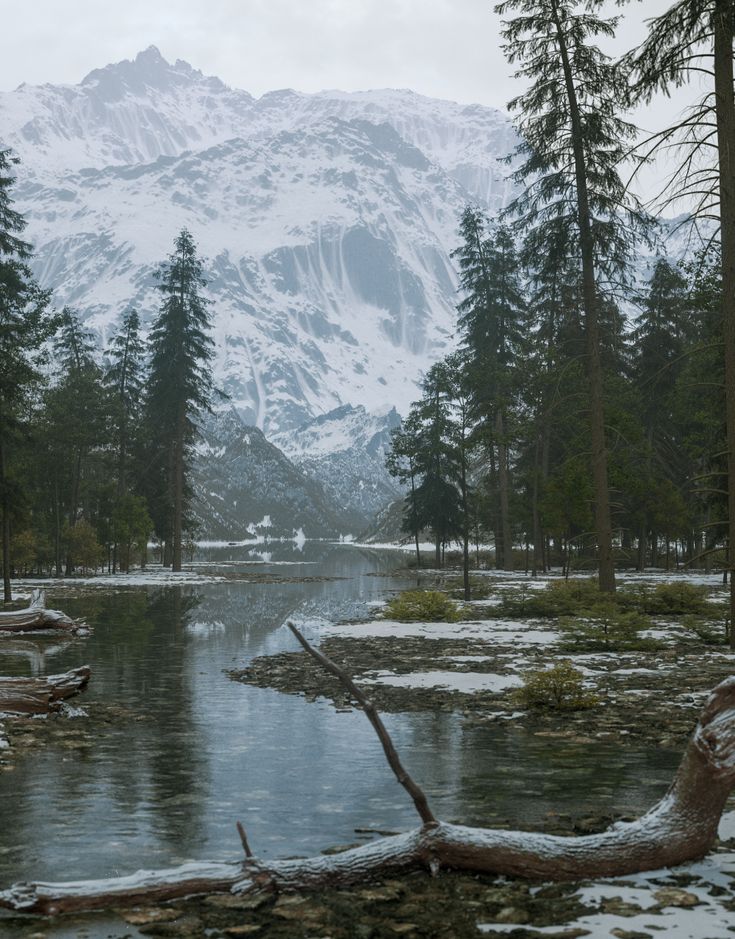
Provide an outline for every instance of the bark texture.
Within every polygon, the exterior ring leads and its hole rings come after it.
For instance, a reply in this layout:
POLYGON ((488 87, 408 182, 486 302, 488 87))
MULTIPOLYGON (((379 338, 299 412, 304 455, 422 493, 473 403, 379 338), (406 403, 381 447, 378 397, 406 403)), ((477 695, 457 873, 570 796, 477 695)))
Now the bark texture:
POLYGON ((13 715, 26 714, 43 714, 58 709, 62 701, 77 694, 86 687, 91 675, 90 666, 83 666, 65 673, 39 678, 10 678, 0 677, 0 712, 13 715))
POLYGON ((0 637, 4 633, 20 633, 38 630, 59 630, 76 634, 85 632, 89 629, 85 624, 72 619, 62 612, 45 608, 45 592, 41 590, 34 590, 31 604, 27 608, 16 611, 6 611, 0 612, 0 637))

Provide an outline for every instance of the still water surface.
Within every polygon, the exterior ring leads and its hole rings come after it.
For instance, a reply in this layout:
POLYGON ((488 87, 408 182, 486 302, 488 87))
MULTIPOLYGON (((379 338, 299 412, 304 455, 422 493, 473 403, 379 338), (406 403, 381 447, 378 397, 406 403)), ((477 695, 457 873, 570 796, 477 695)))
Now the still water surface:
MULTIPOLYGON (((366 613, 365 603, 416 582, 385 576, 401 562, 400 555, 354 547, 307 543, 300 554, 291 545, 275 545, 269 563, 256 563, 247 549, 211 549, 206 559, 214 573, 341 578, 323 581, 264 583, 228 582, 193 586, 110 588, 73 600, 69 591, 49 592, 51 601, 94 625, 93 635, 59 649, 57 644, 35 640, 26 656, 0 654, 0 674, 29 674, 40 666, 53 673, 89 662, 93 676, 88 693, 76 701, 93 715, 99 702, 121 710, 80 749, 55 742, 18 756, 14 771, 0 773, 0 887, 22 879, 70 879, 119 875, 144 867, 170 866, 191 859, 228 859, 242 856, 234 820, 242 819, 255 852, 264 857, 313 853, 330 845, 356 842, 355 828, 398 830, 415 825, 414 808, 387 768, 375 735, 361 712, 337 713, 331 705, 230 681, 223 670, 244 665, 251 657, 297 647, 283 623, 288 617, 337 619, 366 613), (47 650, 42 663, 32 646, 47 650)), ((663 792, 678 761, 678 754, 600 744, 581 746, 533 736, 508 726, 480 726, 464 721, 460 713, 386 714, 386 723, 408 767, 428 791, 435 811, 446 819, 482 824, 497 818, 539 823, 548 812, 639 812, 663 792)))

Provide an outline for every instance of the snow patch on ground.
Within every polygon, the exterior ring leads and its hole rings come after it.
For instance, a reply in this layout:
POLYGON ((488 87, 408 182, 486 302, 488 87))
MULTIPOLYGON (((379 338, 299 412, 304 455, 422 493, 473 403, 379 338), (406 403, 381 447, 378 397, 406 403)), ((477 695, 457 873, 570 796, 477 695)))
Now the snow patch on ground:
POLYGON ((476 639, 492 642, 532 645, 547 645, 557 641, 560 637, 558 632, 552 629, 541 629, 519 622, 499 620, 493 620, 451 623, 420 622, 404 623, 388 620, 375 620, 367 623, 322 625, 320 631, 322 635, 356 638, 420 638, 464 641, 468 639, 476 639))
MULTIPOLYGON (((707 856, 704 860, 680 866, 672 870, 664 869, 600 881, 580 889, 579 898, 582 903, 597 907, 597 911, 564 924, 522 927, 517 923, 478 923, 479 932, 489 934, 510 934, 522 928, 532 935, 561 935, 574 930, 585 930, 584 934, 596 937, 615 935, 662 935, 669 939, 733 939, 733 912, 724 905, 731 905, 735 894, 735 852, 721 852, 707 856), (641 912, 626 916, 604 911, 604 904, 613 900, 641 908, 641 912), (684 890, 699 902, 693 906, 674 905, 676 893, 684 890), (681 889, 678 878, 682 875, 696 879, 681 889), (666 899, 665 890, 673 888, 674 900, 666 899), (713 887, 720 896, 712 896, 713 887)), ((728 825, 735 824, 735 812, 729 812, 722 819, 728 825)))
POLYGON ((151 586, 185 584, 199 584, 223 582, 228 579, 222 575, 198 573, 192 570, 186 570, 179 573, 174 573, 167 569, 153 567, 149 569, 129 574, 104 574, 89 576, 75 576, 67 578, 45 578, 24 580, 24 584, 35 587, 69 588, 73 589, 82 586, 102 587, 151 586))
POLYGON ((522 683, 521 679, 514 675, 502 675, 486 673, 474 673, 439 670, 427 672, 417 672, 400 675, 389 672, 380 672, 375 677, 361 679, 363 683, 381 684, 406 688, 438 688, 463 693, 486 692, 501 692, 511 688, 519 687, 522 683))

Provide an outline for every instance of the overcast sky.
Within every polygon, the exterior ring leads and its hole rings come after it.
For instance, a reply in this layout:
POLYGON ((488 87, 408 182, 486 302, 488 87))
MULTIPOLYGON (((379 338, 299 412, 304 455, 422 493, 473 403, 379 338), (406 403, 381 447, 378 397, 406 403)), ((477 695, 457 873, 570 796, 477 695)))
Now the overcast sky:
MULTIPOLYGON (((25 4, 12 3, 12 12, 5 12, 0 45, 0 90, 11 90, 21 83, 76 83, 93 68, 124 59, 153 44, 172 62, 179 58, 233 86, 258 94, 288 86, 305 92, 336 88, 347 90, 387 87, 406 87, 431 96, 503 107, 517 90, 500 49, 500 19, 493 11, 493 0, 233 0, 71 0, 26 0, 25 4)), ((635 0, 626 8, 617 46, 623 50, 643 36, 643 20, 668 7, 673 0, 635 0)))

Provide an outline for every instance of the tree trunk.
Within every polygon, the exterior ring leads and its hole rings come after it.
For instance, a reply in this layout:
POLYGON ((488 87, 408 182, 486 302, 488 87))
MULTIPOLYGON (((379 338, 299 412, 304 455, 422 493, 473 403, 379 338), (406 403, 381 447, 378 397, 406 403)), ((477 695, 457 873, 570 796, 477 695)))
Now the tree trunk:
POLYGON ((594 260, 594 246, 587 183, 587 170, 584 149, 584 135, 565 36, 559 16, 556 0, 552 0, 552 15, 555 26, 568 99, 575 167, 576 196, 582 269, 582 288, 585 330, 586 366, 589 389, 589 410, 595 519, 598 549, 599 586, 602 591, 614 593, 616 589, 608 479, 608 459, 606 446, 603 395, 603 376, 600 350, 598 301, 594 260))
POLYGON ((507 446, 505 435, 504 417, 502 409, 498 408, 495 419, 496 442, 498 454, 498 474, 499 522, 502 532, 503 555, 502 560, 502 570, 509 571, 513 569, 511 524, 510 515, 510 477, 507 446))
POLYGON ((7 485, 4 448, 2 438, 0 434, 0 510, 2 514, 2 565, 3 595, 4 603, 12 602, 10 546, 10 508, 7 490, 7 485))
MULTIPOLYGON (((731 0, 716 0, 713 19, 714 35, 714 69, 719 171, 722 293, 722 317, 724 341, 726 420, 726 438, 728 477, 728 535, 730 544, 735 544, 735 100, 733 92, 733 37, 734 25, 731 0)), ((735 624, 735 580, 731 575, 730 592, 730 621, 735 624)), ((735 629, 731 629, 730 646, 735 651, 735 629)), ((732 556, 727 562, 732 573, 732 556)))
POLYGON ((29 607, 21 610, 0 612, 0 637, 4 633, 19 633, 37 630, 47 630, 52 629, 69 631, 74 633, 87 629, 86 625, 78 621, 73 620, 60 611, 45 609, 45 593, 39 589, 33 591, 33 598, 29 607))
POLYGON ((184 431, 185 413, 180 409, 177 425, 174 455, 174 502, 173 525, 172 572, 182 572, 182 539, 184 488, 184 431))
POLYGON ((669 791, 650 811, 634 822, 618 823, 601 834, 566 837, 536 833, 475 828, 436 821, 418 788, 389 752, 390 743, 380 739, 393 770, 411 794, 424 824, 417 829, 336 854, 289 860, 264 861, 249 857, 240 864, 189 863, 175 869, 156 872, 142 871, 128 877, 73 883, 22 883, 0 893, 0 907, 27 913, 55 914, 164 901, 198 893, 233 893, 239 895, 260 891, 317 889, 361 882, 371 877, 414 868, 426 868, 435 873, 442 867, 541 880, 570 881, 629 875, 640 871, 671 867, 703 856, 715 842, 720 816, 735 781, 735 676, 717 686, 705 706, 669 791))
POLYGON ((0 677, 0 712, 17 715, 42 714, 58 709, 62 701, 79 693, 88 683, 91 673, 89 666, 84 666, 65 673, 39 678, 12 678, 0 677))

